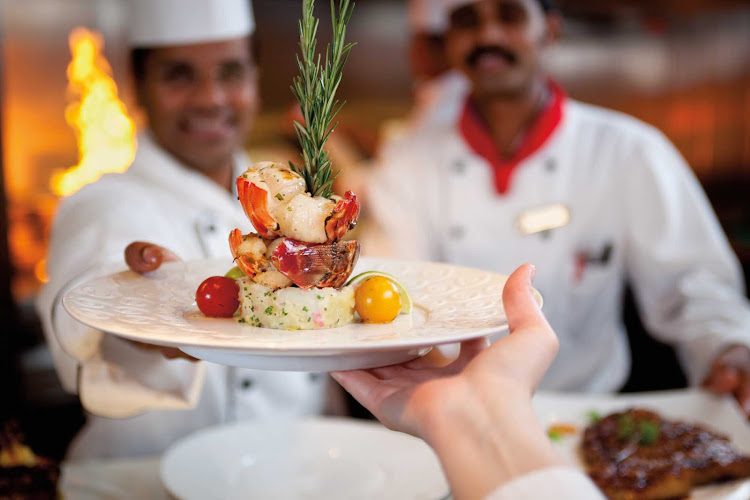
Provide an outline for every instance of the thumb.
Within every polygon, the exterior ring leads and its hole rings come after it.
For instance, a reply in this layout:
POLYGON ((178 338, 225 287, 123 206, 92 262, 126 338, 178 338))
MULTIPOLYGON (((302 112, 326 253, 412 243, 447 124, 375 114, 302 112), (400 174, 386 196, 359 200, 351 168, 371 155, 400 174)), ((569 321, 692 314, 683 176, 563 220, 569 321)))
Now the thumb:
POLYGON ((511 353, 514 359, 524 361, 516 366, 524 379, 533 389, 537 385, 556 356, 559 346, 559 342, 555 334, 542 313, 535 296, 531 283, 535 270, 533 266, 526 264, 516 270, 509 278, 503 291, 503 303, 509 324, 510 334, 499 340, 498 344, 502 343, 506 354, 511 353))
POLYGON ((530 264, 524 264, 511 274, 506 283, 503 292, 503 303, 511 334, 517 331, 526 330, 550 329, 546 319, 542 313, 536 298, 531 284, 536 271, 534 266, 530 264))
POLYGON ((126 247, 124 254, 126 262, 130 269, 139 273, 145 273, 158 269, 164 261, 179 261, 179 257, 169 250, 160 246, 151 243, 138 241, 130 244, 126 247))

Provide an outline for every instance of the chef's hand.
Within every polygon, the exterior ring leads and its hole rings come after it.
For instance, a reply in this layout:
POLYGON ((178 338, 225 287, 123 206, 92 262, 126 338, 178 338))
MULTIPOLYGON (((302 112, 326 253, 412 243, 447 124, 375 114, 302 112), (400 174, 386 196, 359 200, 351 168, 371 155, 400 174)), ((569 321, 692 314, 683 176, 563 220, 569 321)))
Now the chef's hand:
MULTIPOLYGON (((130 244, 126 247, 124 254, 125 260, 129 268, 137 273, 141 274, 153 271, 159 268, 163 262, 170 261, 180 261, 179 257, 171 251, 158 245, 146 242, 137 241, 130 244)), ((159 351, 166 359, 174 359, 178 358, 185 359, 192 361, 197 361, 197 359, 186 354, 177 348, 160 346, 132 341, 131 342, 142 349, 159 351)))
POLYGON ((140 274, 153 271, 159 268, 164 261, 180 261, 179 257, 171 251, 158 245, 146 242, 137 241, 130 244, 126 247, 124 254, 126 263, 130 269, 140 274))
POLYGON ((550 443, 531 407, 532 394, 557 353, 558 340, 541 312, 532 291, 533 266, 524 265, 509 277, 503 293, 503 301, 510 326, 510 334, 489 346, 485 339, 462 342, 460 356, 450 364, 437 368, 424 358, 398 365, 362 371, 336 372, 331 375, 364 406, 389 428, 411 434, 426 440, 437 452, 456 498, 481 498, 505 481, 537 469, 562 463, 550 443))
POLYGON ((724 350, 714 361, 710 371, 704 382, 705 387, 718 394, 733 394, 746 415, 750 418, 750 349, 743 345, 733 345, 724 350))

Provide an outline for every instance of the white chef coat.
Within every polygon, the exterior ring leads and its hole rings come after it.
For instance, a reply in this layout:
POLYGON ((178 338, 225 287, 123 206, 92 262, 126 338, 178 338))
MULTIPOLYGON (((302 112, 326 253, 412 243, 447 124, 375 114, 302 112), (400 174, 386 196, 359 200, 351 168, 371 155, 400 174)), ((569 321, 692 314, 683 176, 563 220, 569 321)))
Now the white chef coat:
MULTIPOLYGON (((253 229, 235 197, 203 175, 185 167, 155 143, 149 133, 139 136, 136 159, 126 173, 107 175, 61 202, 55 217, 48 257, 49 282, 40 293, 37 304, 58 373, 65 389, 79 394, 83 406, 91 415, 68 451, 69 458, 142 455, 160 453, 177 439, 199 428, 235 419, 306 415, 322 412, 328 377, 318 374, 258 371, 183 360, 166 360, 157 352, 146 351, 116 337, 85 327, 71 318, 58 303, 58 293, 68 285, 101 274, 126 269, 123 253, 128 243, 139 240, 156 243, 172 250, 184 260, 226 256, 228 269, 233 264, 228 245, 228 234, 234 227, 249 232, 253 229)), ((238 154, 235 162, 238 176, 248 165, 248 158, 238 154)))
POLYGON ((455 120, 460 111, 463 100, 470 91, 470 85, 467 78, 457 70, 451 70, 435 78, 419 83, 414 93, 414 102, 409 114, 405 119, 393 120, 388 122, 382 127, 381 134, 382 147, 388 147, 392 143, 407 140, 426 129, 438 126, 450 126, 455 120))
POLYGON ((699 383, 720 349, 731 343, 750 345, 750 313, 738 264, 704 193, 680 154, 659 131, 633 118, 562 97, 561 119, 548 138, 512 171, 508 192, 497 194, 492 166, 468 145, 455 121, 450 126, 436 127, 384 150, 368 184, 369 211, 379 223, 383 237, 361 236, 363 254, 384 254, 404 258, 443 261, 507 274, 526 261, 537 265, 535 284, 544 297, 544 312, 561 340, 559 355, 542 383, 542 389, 607 392, 621 388, 630 370, 629 348, 620 310, 625 280, 632 284, 646 326, 657 338, 676 345, 691 382, 699 383), (540 233, 522 235, 518 228, 518 216, 559 204, 568 208, 570 224, 540 233))

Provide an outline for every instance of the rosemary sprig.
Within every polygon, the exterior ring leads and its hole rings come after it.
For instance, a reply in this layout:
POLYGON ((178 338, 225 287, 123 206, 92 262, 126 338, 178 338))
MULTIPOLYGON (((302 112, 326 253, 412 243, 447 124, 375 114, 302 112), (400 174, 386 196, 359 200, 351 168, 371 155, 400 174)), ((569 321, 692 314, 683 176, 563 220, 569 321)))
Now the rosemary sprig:
POLYGON ((331 123, 344 104, 335 99, 335 95, 341 81, 343 68, 354 43, 344 43, 346 30, 354 5, 350 0, 340 0, 338 10, 331 0, 331 11, 333 32, 332 41, 327 47, 324 61, 321 65, 321 55, 316 53, 316 37, 319 21, 313 16, 314 0, 303 0, 303 16, 299 23, 301 56, 297 55, 299 75, 294 78, 291 88, 300 105, 304 124, 294 121, 295 130, 302 149, 303 165, 295 165, 290 161, 290 167, 304 178, 309 192, 314 196, 332 197, 331 186, 338 172, 333 175, 331 160, 323 147, 338 123, 331 123))

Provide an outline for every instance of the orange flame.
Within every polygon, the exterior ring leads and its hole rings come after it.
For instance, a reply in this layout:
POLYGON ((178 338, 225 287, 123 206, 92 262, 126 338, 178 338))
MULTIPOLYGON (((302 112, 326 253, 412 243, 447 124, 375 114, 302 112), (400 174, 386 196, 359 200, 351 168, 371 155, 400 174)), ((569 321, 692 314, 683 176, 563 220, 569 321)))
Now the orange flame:
POLYGON ((98 179, 104 173, 125 171, 133 161, 136 148, 135 123, 128 115, 124 104, 119 100, 117 87, 112 77, 111 67, 101 53, 104 42, 99 34, 83 28, 77 28, 70 34, 69 41, 72 58, 67 71, 69 83, 68 91, 74 100, 66 109, 66 120, 75 130, 79 154, 78 164, 52 176, 51 187, 56 194, 65 196, 98 179))

